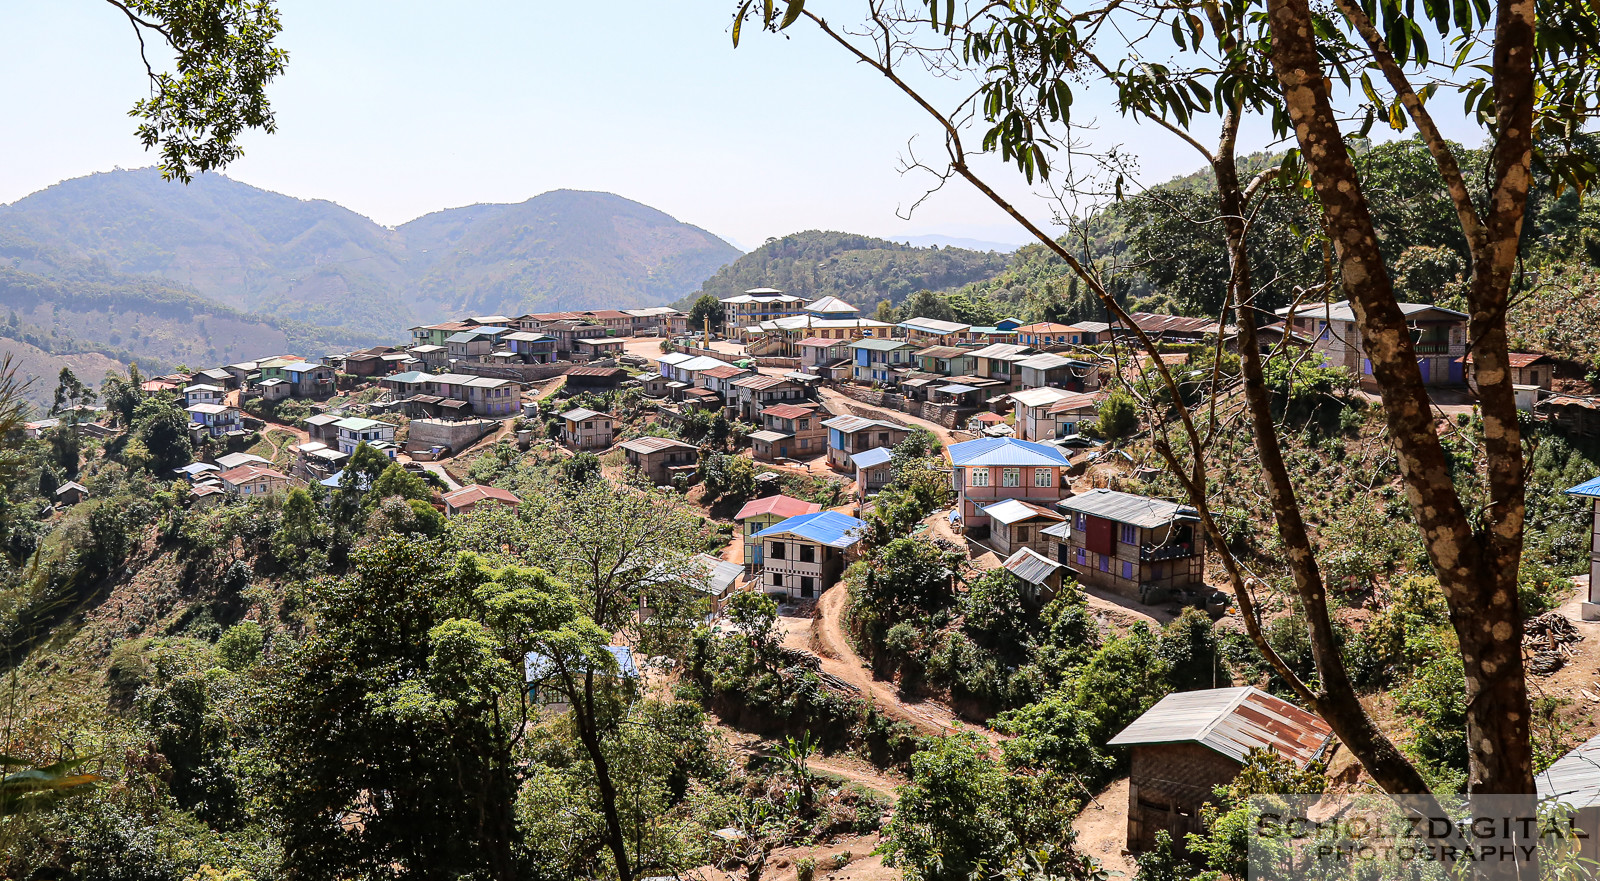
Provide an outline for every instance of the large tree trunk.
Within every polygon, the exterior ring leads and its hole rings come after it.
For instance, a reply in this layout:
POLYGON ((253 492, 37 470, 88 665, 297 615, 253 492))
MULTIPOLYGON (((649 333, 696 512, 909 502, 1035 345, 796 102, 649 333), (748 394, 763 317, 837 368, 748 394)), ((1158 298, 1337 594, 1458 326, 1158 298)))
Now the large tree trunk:
MULTIPOLYGON (((1492 505, 1479 516, 1469 515, 1457 494, 1405 318, 1397 303, 1358 174, 1339 132, 1313 36, 1311 12, 1306 0, 1268 0, 1273 64, 1339 260, 1344 289, 1357 317, 1365 351, 1381 393, 1390 436, 1411 507, 1450 608, 1465 668, 1470 787, 1475 794, 1533 792, 1529 702, 1520 651, 1522 625, 1516 587, 1522 537, 1520 440, 1504 408, 1511 389, 1498 372, 1505 363, 1504 295, 1493 292, 1502 264, 1504 284, 1510 283, 1508 256, 1513 261, 1522 210, 1514 193, 1496 191, 1493 208, 1517 219, 1503 221, 1500 246, 1478 260, 1489 273, 1474 266, 1474 353, 1486 357, 1485 425, 1492 505)), ((1506 166, 1506 181, 1515 180, 1518 160, 1526 164, 1527 155, 1511 156, 1501 143, 1496 150, 1497 164, 1506 166)), ((1517 136, 1515 122, 1499 134, 1517 136)), ((1514 106, 1518 99, 1502 95, 1500 101, 1514 106)), ((1521 174, 1523 200, 1528 178, 1521 174)), ((1496 45, 1497 66, 1504 47, 1496 45)))
POLYGON ((1237 323, 1237 341, 1247 408, 1279 537, 1287 551, 1289 567, 1305 616, 1319 681, 1314 708, 1378 784, 1388 792, 1419 793, 1428 791, 1422 776, 1383 733, 1363 707, 1349 676, 1331 621, 1324 581, 1278 439, 1258 343, 1251 268, 1247 248, 1246 206, 1236 166, 1232 134, 1235 125, 1231 119, 1225 123, 1225 138, 1212 163, 1219 191, 1219 205, 1232 265, 1231 288, 1237 323))

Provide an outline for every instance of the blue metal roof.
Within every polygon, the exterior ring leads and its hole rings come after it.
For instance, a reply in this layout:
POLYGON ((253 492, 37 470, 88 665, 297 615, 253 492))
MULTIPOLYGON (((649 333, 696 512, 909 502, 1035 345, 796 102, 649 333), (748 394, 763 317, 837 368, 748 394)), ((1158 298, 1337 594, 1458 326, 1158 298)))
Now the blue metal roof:
POLYGON ((986 438, 954 444, 948 448, 953 466, 1069 466, 1069 461, 1060 450, 1048 445, 1006 437, 986 438))
POLYGON ((1566 494, 1581 496, 1592 498, 1600 498, 1600 477, 1597 477, 1566 490, 1566 494))
POLYGON ((872 467, 888 463, 892 458, 892 451, 883 447, 875 447, 856 454, 851 457, 852 464, 858 468, 872 467))
POLYGON ((815 513, 795 516, 780 522, 756 534, 756 539, 781 535, 790 535, 836 548, 847 548, 859 541, 866 524, 862 520, 834 511, 824 511, 815 513))

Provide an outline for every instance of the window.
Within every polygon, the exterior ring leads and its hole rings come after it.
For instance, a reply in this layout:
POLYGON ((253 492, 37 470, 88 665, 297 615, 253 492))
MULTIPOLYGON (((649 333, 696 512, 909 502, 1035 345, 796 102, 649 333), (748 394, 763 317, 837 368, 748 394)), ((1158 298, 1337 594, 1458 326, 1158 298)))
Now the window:
POLYGON ((1121 535, 1120 538, 1121 542, 1128 544, 1133 544, 1137 542, 1137 531, 1134 526, 1127 524, 1120 524, 1120 531, 1121 535))
POLYGON ((807 430, 809 427, 809 419, 799 419, 798 426, 799 430, 807 430))
POLYGON ((1003 468, 1002 477, 1002 486, 1007 487, 1016 487, 1020 485, 1020 468, 1012 467, 1003 468))
POLYGON ((786 559, 786 543, 779 541, 774 541, 771 546, 770 559, 786 559))
POLYGON ((971 478, 970 485, 974 487, 987 487, 989 484, 989 468, 971 468, 970 473, 971 478))
POLYGON ((775 572, 770 574, 770 584, 774 587, 783 587, 783 576, 779 573, 775 572))
POLYGON ((593 422, 591 421, 589 422, 584 422, 582 427, 585 429, 593 429, 593 422))
POLYGON ((1122 566, 1122 577, 1126 579, 1133 579, 1133 563, 1130 561, 1123 561, 1122 566))
POLYGON ((1020 525, 1016 527, 1016 534, 1015 541, 1020 542, 1027 542, 1029 539, 1029 527, 1026 525, 1020 525))
POLYGON ((1086 530, 1086 514, 1080 512, 1076 514, 1075 524, 1074 525, 1077 530, 1086 530))
POLYGON ((1048 487, 1052 486, 1052 472, 1050 468, 1041 467, 1034 469, 1034 487, 1048 487))
POLYGON ((799 562, 810 563, 815 563, 815 547, 808 544, 799 545, 799 562))
POLYGON ((815 579, 810 576, 800 576, 800 594, 802 598, 809 598, 814 596, 815 579))
POLYGON ((1083 548, 1076 548, 1076 563, 1079 565, 1086 565, 1086 550, 1083 548))

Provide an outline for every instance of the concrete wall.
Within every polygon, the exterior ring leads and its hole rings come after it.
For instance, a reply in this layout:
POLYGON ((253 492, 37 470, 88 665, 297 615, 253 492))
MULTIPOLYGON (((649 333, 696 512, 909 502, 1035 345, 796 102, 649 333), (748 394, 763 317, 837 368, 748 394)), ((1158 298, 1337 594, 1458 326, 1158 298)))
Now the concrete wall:
POLYGON ((420 449, 425 450, 434 445, 448 446, 453 452, 458 452, 499 427, 502 423, 496 420, 468 420, 457 422, 428 419, 416 419, 409 422, 406 450, 420 449))

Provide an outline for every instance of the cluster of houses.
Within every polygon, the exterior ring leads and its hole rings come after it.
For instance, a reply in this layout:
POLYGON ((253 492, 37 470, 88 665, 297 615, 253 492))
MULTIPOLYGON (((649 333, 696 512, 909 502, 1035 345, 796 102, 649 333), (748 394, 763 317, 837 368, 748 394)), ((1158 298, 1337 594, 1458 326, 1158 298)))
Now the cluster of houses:
POLYGON ((493 364, 538 364, 566 360, 598 358, 620 353, 622 337, 682 334, 688 330, 688 314, 666 307, 652 307, 643 309, 570 311, 526 314, 516 317, 499 315, 479 316, 412 328, 411 354, 433 369, 444 369, 450 362, 471 361, 493 364))

